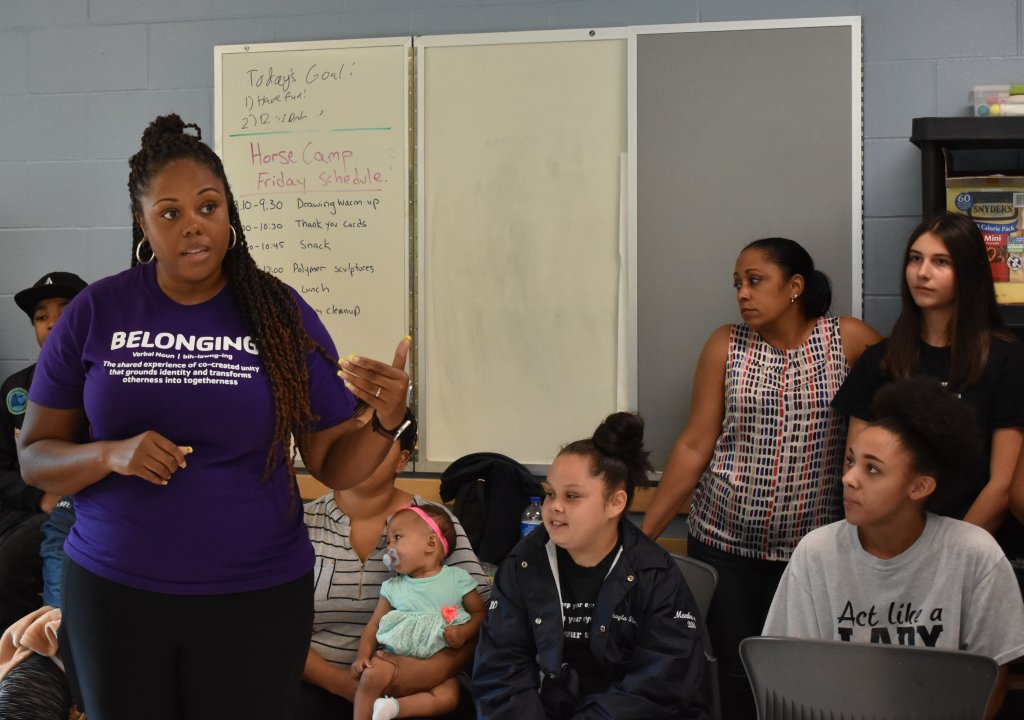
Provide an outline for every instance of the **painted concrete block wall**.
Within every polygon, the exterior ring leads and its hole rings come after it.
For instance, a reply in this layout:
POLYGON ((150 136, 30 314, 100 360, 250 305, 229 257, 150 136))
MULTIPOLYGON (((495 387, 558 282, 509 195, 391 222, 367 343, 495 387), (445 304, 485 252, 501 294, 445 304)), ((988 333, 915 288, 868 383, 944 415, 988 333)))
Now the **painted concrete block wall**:
POLYGON ((213 46, 218 44, 761 19, 821 16, 859 15, 863 17, 865 97, 864 255, 865 319, 885 333, 898 312, 899 262, 907 234, 920 217, 919 151, 908 141, 913 116, 968 115, 967 92, 973 84, 1018 82, 1024 79, 1024 0, 584 0, 289 0, 37 0, 0 4, 0 368, 0 378, 20 368, 37 356, 31 329, 11 297, 49 270, 69 269, 91 281, 127 267, 130 242, 126 159, 135 150, 144 125, 157 114, 174 111, 212 131, 213 46))

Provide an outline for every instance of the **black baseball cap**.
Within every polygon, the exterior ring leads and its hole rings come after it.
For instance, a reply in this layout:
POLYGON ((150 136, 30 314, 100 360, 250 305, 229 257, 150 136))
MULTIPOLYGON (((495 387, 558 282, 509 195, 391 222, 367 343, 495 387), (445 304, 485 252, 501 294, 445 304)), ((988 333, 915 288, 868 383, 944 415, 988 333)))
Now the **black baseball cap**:
POLYGON ((87 283, 74 273, 57 271, 47 274, 40 279, 31 287, 18 292, 14 297, 15 302, 32 319, 37 304, 44 300, 54 298, 66 298, 70 299, 87 286, 87 283))

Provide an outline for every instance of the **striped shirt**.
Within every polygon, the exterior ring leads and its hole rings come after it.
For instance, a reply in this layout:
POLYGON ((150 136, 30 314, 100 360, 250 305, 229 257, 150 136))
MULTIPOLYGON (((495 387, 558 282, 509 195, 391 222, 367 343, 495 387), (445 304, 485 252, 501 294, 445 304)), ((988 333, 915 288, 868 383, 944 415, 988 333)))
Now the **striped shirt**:
POLYGON ((733 325, 725 374, 723 426, 711 460, 695 490, 689 522, 689 533, 700 541, 718 550, 753 559, 788 560, 799 539, 811 530, 842 518, 842 475, 847 420, 829 405, 849 371, 840 336, 838 317, 820 317, 808 339, 796 348, 784 351, 771 346, 745 324, 733 325))
MULTIPOLYGON (((387 534, 383 534, 364 565, 352 547, 350 539, 350 518, 337 506, 333 491, 305 505, 305 520, 316 557, 314 572, 314 620, 311 647, 332 664, 348 666, 355 661, 361 636, 377 605, 381 583, 397 574, 386 569, 381 559, 387 546, 387 534)), ((490 585, 459 521, 452 515, 457 536, 455 547, 446 559, 445 564, 462 568, 475 579, 482 599, 486 600, 490 592, 490 585)), ((430 503, 416 495, 410 504, 423 505, 430 503)))

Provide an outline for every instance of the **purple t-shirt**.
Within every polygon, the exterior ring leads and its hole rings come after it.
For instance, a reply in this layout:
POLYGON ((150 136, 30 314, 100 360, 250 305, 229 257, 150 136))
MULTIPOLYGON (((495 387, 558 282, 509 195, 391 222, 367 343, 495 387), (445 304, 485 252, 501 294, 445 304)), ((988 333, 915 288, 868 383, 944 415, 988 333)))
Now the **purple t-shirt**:
MULTIPOLYGON (((294 580, 312 569, 314 560, 297 491, 292 492, 283 462, 262 482, 264 464, 273 433, 274 417, 270 386, 256 348, 248 336, 230 286, 202 304, 187 306, 174 302, 158 288, 153 265, 137 267, 92 284, 72 301, 42 349, 29 398, 36 404, 59 409, 84 408, 95 440, 125 439, 150 429, 194 451, 165 487, 135 477, 112 474, 75 495, 77 518, 64 548, 69 557, 86 569, 112 581, 141 589, 173 594, 229 593, 270 587, 294 580)), ((351 418, 354 402, 330 363, 315 349, 308 357, 310 395, 318 431, 351 418)), ((335 357, 336 348, 315 312, 299 297, 302 320, 310 336, 335 357)))

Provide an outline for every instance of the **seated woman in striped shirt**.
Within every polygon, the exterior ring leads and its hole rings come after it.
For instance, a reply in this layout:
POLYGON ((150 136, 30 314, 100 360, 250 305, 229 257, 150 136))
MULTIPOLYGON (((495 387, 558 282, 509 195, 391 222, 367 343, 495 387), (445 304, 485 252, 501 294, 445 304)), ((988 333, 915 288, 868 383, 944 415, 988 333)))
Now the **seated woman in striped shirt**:
MULTIPOLYGON (((403 506, 429 504, 426 500, 395 487, 396 475, 404 469, 417 442, 417 423, 410 410, 408 417, 411 422, 379 467, 368 479, 350 489, 329 493, 305 506, 305 519, 316 555, 313 635, 306 664, 297 720, 341 719, 351 717, 354 694, 358 684, 348 670, 356 660, 361 636, 377 606, 382 583, 393 575, 382 562, 388 546, 386 531, 386 520, 403 506)), ((458 649, 445 648, 426 660, 384 655, 398 667, 397 679, 389 694, 400 696, 432 688, 471 665, 476 643, 471 641, 458 649)), ((458 520, 452 516, 457 541, 444 563, 464 569, 475 579, 481 599, 488 600, 490 584, 458 520)))

